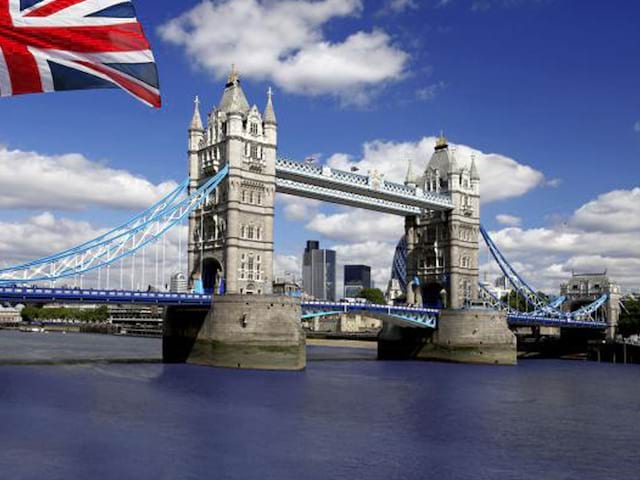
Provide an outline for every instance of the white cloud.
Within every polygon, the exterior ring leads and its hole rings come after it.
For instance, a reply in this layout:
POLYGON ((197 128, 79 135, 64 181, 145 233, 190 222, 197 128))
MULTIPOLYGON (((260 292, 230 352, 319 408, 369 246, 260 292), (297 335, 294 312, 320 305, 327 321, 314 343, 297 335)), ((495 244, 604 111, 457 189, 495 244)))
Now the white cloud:
POLYGON ((548 179, 545 183, 545 186, 552 188, 557 188, 561 186, 563 182, 563 180, 559 178, 553 178, 549 180, 548 179))
POLYGON ((363 8, 361 0, 287 0, 278 2, 254 0, 222 0, 218 2, 204 1, 160 27, 159 34, 165 41, 183 47, 191 60, 198 66, 214 74, 217 79, 223 78, 228 72, 230 64, 237 63, 242 75, 254 79, 271 81, 288 92, 314 95, 333 94, 346 103, 365 103, 370 96, 371 89, 405 77, 409 54, 393 44, 389 35, 381 30, 353 32, 341 41, 330 42, 323 30, 326 24, 334 19, 359 15, 363 8))
MULTIPOLYGON (((500 154, 486 153, 468 146, 449 144, 456 149, 456 158, 462 166, 470 166, 472 154, 475 154, 478 168, 481 178, 481 201, 485 203, 521 196, 536 187, 544 184, 544 175, 533 168, 522 164, 511 158, 500 154)), ((436 137, 425 137, 417 142, 388 142, 377 140, 364 144, 362 158, 355 159, 345 154, 335 154, 328 159, 328 166, 347 170, 355 166, 363 172, 377 170, 385 175, 387 179, 401 182, 405 179, 408 159, 412 159, 414 175, 422 174, 433 153, 436 137)))
POLYGON ((68 154, 56 156, 50 156, 18 150, 10 150, 0 145, 0 208, 41 208, 67 210, 81 210, 91 206, 98 206, 122 209, 139 209, 147 207, 176 186, 175 182, 166 182, 156 185, 143 178, 124 170, 113 169, 103 164, 89 160, 80 154, 68 154))
POLYGON ((365 239, 376 241, 397 241, 404 233, 404 217, 355 209, 349 211, 328 215, 319 212, 306 226, 307 229, 319 233, 328 238, 340 241, 361 241, 365 239))
POLYGON ((286 219, 292 221, 301 221, 309 219, 315 215, 322 204, 322 202, 315 200, 283 194, 278 194, 276 198, 277 202, 283 205, 283 211, 286 219))
POLYGON ((0 257, 3 262, 3 267, 17 263, 49 255, 81 243, 97 236, 104 231, 91 225, 87 222, 58 218, 49 212, 46 212, 33 216, 22 222, 0 222, 0 257))
POLYGON ((416 0, 388 0, 383 8, 383 12, 400 13, 409 10, 414 10, 418 8, 418 4, 416 0))
POLYGON ((628 289, 640 289, 640 242, 640 203, 638 199, 640 188, 629 190, 618 190, 601 195, 577 209, 565 223, 540 228, 526 229, 510 227, 491 233, 492 238, 509 261, 519 265, 516 269, 535 286, 557 292, 559 281, 567 281, 573 270, 577 273, 608 271, 610 277, 628 289))
POLYGON ((300 279, 302 274, 301 256, 277 254, 274 257, 274 272, 276 277, 284 277, 290 279, 300 279))
POLYGON ((434 99, 438 94, 441 91, 446 87, 445 83, 441 81, 441 82, 433 84, 420 88, 416 90, 416 99, 423 101, 429 101, 434 99))
POLYGON ((591 230, 611 232, 619 232, 640 231, 640 186, 630 190, 615 190, 599 196, 595 199, 580 207, 575 213, 572 219, 572 224, 579 228, 591 230))
MULTIPOLYGON (((80 244, 105 232, 105 229, 97 227, 87 222, 58 217, 48 211, 22 220, 10 222, 0 222, 0 268, 10 267, 28 261, 48 256, 80 244)), ((186 251, 187 227, 183 225, 167 232, 165 240, 148 246, 144 252, 138 252, 135 258, 129 257, 111 267, 109 286, 106 284, 107 274, 104 268, 99 278, 97 271, 83 275, 83 287, 102 287, 119 288, 121 264, 122 268, 123 286, 127 289, 131 288, 132 271, 136 273, 133 277, 134 288, 145 289, 151 284, 159 287, 168 282, 171 275, 178 271, 186 272, 186 251)), ((58 284, 72 284, 79 279, 60 280, 58 284)))
POLYGON ((520 217, 512 215, 506 214, 500 214, 496 216, 496 219, 500 224, 510 226, 518 226, 522 223, 522 219, 520 217))
POLYGON ((342 296, 342 286, 343 266, 346 264, 362 264, 371 266, 371 275, 376 287, 384 291, 390 276, 390 269, 395 249, 395 245, 388 242, 382 242, 371 240, 349 244, 339 244, 329 247, 336 251, 337 269, 338 297, 342 296))

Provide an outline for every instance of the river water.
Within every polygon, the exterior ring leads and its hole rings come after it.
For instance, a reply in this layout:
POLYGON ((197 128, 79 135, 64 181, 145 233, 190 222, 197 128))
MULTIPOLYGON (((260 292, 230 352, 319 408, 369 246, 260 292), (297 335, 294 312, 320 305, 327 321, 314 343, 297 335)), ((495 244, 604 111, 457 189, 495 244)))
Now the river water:
POLYGON ((640 479, 640 366, 564 361, 522 361, 518 367, 475 366, 419 362, 377 362, 373 350, 309 346, 310 361, 305 372, 255 372, 155 363, 109 363, 104 360, 124 359, 148 362, 160 357, 160 341, 88 335, 28 334, 0 331, 0 479, 298 479, 508 479, 565 480, 574 479, 615 480, 640 479), (6 365, 19 359, 36 364, 58 359, 59 365, 6 365), (74 357, 99 358, 101 362, 73 364, 74 357))

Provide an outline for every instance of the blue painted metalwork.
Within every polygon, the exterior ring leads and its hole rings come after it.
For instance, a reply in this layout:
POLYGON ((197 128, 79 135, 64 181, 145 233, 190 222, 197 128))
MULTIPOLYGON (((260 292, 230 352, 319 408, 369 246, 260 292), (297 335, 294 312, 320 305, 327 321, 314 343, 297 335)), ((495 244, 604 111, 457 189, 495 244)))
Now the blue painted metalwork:
MULTIPOLYGON (((547 325, 571 327, 583 327, 604 328, 607 323, 594 317, 597 311, 602 308, 608 299, 608 295, 604 295, 595 301, 573 312, 567 312, 560 309, 566 300, 564 296, 558 298, 551 302, 542 299, 521 277, 510 265, 494 243, 485 229, 481 227, 480 231, 490 251, 508 280, 514 287, 516 291, 526 299, 528 303, 534 307, 532 312, 520 312, 510 307, 495 296, 480 284, 480 292, 485 301, 493 308, 508 312, 509 324, 516 325, 547 325)), ((404 279, 406 289, 406 268, 407 248, 405 236, 397 244, 392 266, 392 278, 404 279)))
POLYGON ((228 174, 228 166, 225 166, 214 176, 185 198, 181 198, 186 188, 186 181, 164 198, 153 206, 124 224, 94 239, 59 253, 13 267, 0 270, 0 285, 33 283, 46 281, 50 282, 83 274, 108 266, 124 258, 134 254, 139 250, 156 241, 170 229, 179 223, 204 201, 228 174))
POLYGON ((507 261, 497 247, 483 226, 480 226, 480 232, 491 254, 506 277, 521 296, 536 310, 543 310, 548 305, 519 275, 507 261))
POLYGON ((98 304, 141 304, 170 306, 171 305, 210 305, 212 301, 211 295, 192 293, 156 292, 117 290, 58 288, 44 288, 32 286, 28 287, 14 287, 0 286, 0 301, 15 303, 75 303, 98 304))
MULTIPOLYGON (((0 286, 0 302, 23 303, 75 303, 98 304, 143 304, 168 306, 173 305, 189 305, 198 306, 209 305, 216 299, 209 294, 196 293, 154 292, 127 290, 101 289, 53 288, 33 286, 0 286)), ((302 302, 303 319, 346 313, 367 313, 374 314, 379 318, 387 321, 400 322, 409 326, 424 328, 436 328, 439 310, 435 309, 367 304, 355 304, 324 302, 302 302)))
POLYGON ((481 225, 480 230, 481 234, 490 252, 504 274, 515 289, 528 303, 534 307, 534 311, 530 313, 524 312, 518 312, 518 318, 525 316, 529 316, 537 318, 559 319, 564 320, 567 324, 579 322, 591 322, 600 326, 606 326, 606 322, 598 321, 593 316, 606 302, 609 297, 605 294, 590 304, 572 312, 567 312, 563 311, 558 308, 565 300, 557 304, 554 302, 549 303, 538 295, 535 290, 530 287, 507 261, 495 244, 486 230, 481 225))
POLYGON ((148 218, 156 216, 171 207, 181 195, 187 191, 189 181, 188 177, 172 191, 153 205, 147 209, 133 217, 126 222, 93 239, 71 248, 57 253, 15 266, 0 269, 0 285, 3 281, 3 275, 16 270, 28 268, 46 262, 51 262, 75 253, 101 244, 112 239, 117 238, 126 233, 136 229, 140 224, 145 222, 148 218))
POLYGON ((395 306, 371 304, 322 302, 302 302, 303 319, 347 313, 366 313, 373 314, 378 318, 386 322, 397 323, 407 326, 422 328, 436 328, 440 310, 432 308, 425 308, 402 306, 395 306))

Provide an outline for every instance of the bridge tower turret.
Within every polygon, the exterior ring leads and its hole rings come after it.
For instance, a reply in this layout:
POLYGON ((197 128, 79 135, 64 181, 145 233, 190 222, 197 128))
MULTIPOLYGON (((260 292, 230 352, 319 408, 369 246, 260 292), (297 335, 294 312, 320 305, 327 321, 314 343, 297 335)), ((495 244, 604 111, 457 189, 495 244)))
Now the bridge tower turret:
POLYGON ((192 287, 201 277, 204 290, 234 294, 268 294, 272 293, 273 267, 273 220, 275 193, 275 168, 277 144, 277 125, 270 90, 264 117, 256 106, 250 106, 241 86, 238 73, 233 66, 218 106, 209 113, 206 133, 198 126, 199 114, 196 110, 190 131, 190 174, 195 187, 209 178, 225 165, 229 167, 228 177, 220 189, 198 210, 192 214, 189 235, 189 277, 192 287), (194 143, 202 131, 202 138, 196 147, 194 143))
POLYGON ((407 280, 408 286, 408 301, 412 303, 423 303, 457 309, 478 298, 478 264, 480 212, 480 179, 474 157, 470 166, 462 164, 457 157, 454 148, 450 148, 445 138, 442 134, 437 140, 434 153, 428 164, 420 185, 427 191, 450 194, 454 206, 453 210, 446 212, 427 212, 418 218, 407 219, 406 230, 408 245, 407 280))

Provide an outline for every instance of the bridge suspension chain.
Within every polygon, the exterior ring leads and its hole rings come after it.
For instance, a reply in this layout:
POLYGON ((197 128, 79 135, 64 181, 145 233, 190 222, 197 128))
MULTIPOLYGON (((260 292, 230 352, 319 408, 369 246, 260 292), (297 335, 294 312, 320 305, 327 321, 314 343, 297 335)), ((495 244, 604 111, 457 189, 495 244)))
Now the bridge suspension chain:
MULTIPOLYGON (((551 302, 546 301, 538 295, 536 291, 528 285, 505 258, 493 241, 484 227, 480 225, 480 232, 492 256, 507 279, 518 293, 525 299, 526 303, 535 309, 531 312, 520 312, 506 305, 507 309, 511 314, 534 318, 544 317, 561 318, 567 321, 590 321, 595 322, 594 314, 606 303, 609 297, 605 294, 589 304, 573 312, 566 312, 559 309, 567 297, 560 297, 551 302)), ((498 308, 505 308, 504 302, 494 296, 485 288, 481 286, 481 290, 497 301, 498 308)))
MULTIPOLYGON (((133 255, 158 239, 163 238, 163 261, 164 259, 164 239, 166 232, 176 226, 204 201, 228 174, 228 166, 225 166, 214 176, 185 198, 179 198, 185 192, 186 182, 184 182, 153 206, 122 225, 80 245, 43 258, 0 270, 0 285, 19 283, 32 283, 67 278, 75 278, 82 283, 82 275, 106 267, 133 255)), ((121 289, 123 285, 123 266, 121 262, 121 289)))

